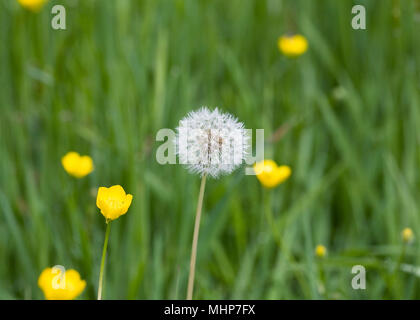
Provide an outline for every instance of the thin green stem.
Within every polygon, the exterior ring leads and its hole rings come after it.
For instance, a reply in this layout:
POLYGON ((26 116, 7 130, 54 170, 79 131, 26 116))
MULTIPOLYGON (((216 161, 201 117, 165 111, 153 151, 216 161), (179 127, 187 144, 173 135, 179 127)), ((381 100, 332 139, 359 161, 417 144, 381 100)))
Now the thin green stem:
MULTIPOLYGON (((284 245, 282 239, 280 230, 274 216, 272 205, 272 200, 273 190, 269 190, 263 189, 263 200, 265 216, 275 242, 278 247, 284 255, 287 260, 292 264, 296 262, 294 257, 284 245)), ((295 270, 296 277, 303 288, 306 282, 303 275, 301 275, 299 271, 295 270)))
POLYGON ((407 244, 405 243, 403 243, 400 255, 395 268, 394 273, 394 277, 397 274, 400 269, 401 265, 404 260, 406 251, 407 244))
POLYGON ((392 274, 392 286, 395 291, 397 291, 397 295, 400 294, 401 289, 401 285, 399 276, 399 272, 401 267, 402 262, 404 261, 406 252, 407 245, 408 244, 404 243, 402 244, 402 248, 394 270, 392 274))
POLYGON ((107 221, 107 225, 104 243, 102 254, 101 264, 100 271, 98 289, 98 300, 101 300, 102 298, 103 278, 105 265, 106 255, 109 237, 110 231, 110 222, 107 221))
POLYGON ((323 299, 328 299, 328 294, 326 284, 326 277, 325 273, 324 262, 321 260, 325 259, 320 257, 318 258, 317 259, 317 264, 319 275, 319 281, 317 290, 319 294, 320 294, 325 298, 323 299))
POLYGON ((263 196, 264 198, 264 209, 266 217, 269 227, 271 230, 275 241, 280 248, 282 247, 281 238, 281 236, 278 229, 277 230, 276 224, 273 213, 272 204, 272 190, 264 190, 263 196))
POLYGON ((195 270, 197 252, 197 248, 200 222, 202 209, 204 193, 206 181, 206 173, 202 177, 198 202, 196 213, 195 224, 193 238, 191 255, 190 264, 190 270, 188 283, 187 300, 192 300, 194 284, 195 270))

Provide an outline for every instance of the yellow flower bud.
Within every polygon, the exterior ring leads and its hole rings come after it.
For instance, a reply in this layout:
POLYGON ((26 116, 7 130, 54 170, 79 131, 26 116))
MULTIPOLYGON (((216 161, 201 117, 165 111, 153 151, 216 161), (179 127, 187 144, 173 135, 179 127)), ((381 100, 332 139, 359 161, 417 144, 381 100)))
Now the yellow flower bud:
POLYGON ((93 162, 91 157, 87 156, 81 156, 76 152, 68 152, 61 160, 63 166, 66 172, 71 175, 77 178, 81 178, 87 175, 93 171, 93 162))
POLYGON ((125 214, 130 206, 133 198, 131 194, 127 194, 120 185, 116 185, 109 188, 104 187, 100 187, 97 194, 97 198, 96 203, 102 214, 106 219, 108 221, 116 219, 120 216, 125 214))
POLYGON ((39 11, 48 0, 17 0, 20 5, 26 9, 30 10, 34 12, 35 12, 39 11))
POLYGON ((75 270, 71 269, 66 271, 62 274, 60 269, 50 268, 45 268, 41 274, 38 279, 38 285, 44 293, 45 299, 50 300, 72 300, 78 297, 83 291, 85 289, 86 283, 85 281, 81 279, 80 274, 75 270))
POLYGON ((414 236, 413 232, 411 228, 404 228, 402 232, 402 238, 405 243, 410 243, 414 240, 414 236))
POLYGON ((257 178, 264 187, 269 188, 273 188, 280 184, 289 178, 291 174, 291 168, 287 166, 279 166, 272 160, 264 160, 254 164, 254 170, 256 174, 257 178))
POLYGON ((285 55, 289 57, 297 57, 301 55, 307 51, 308 45, 307 39, 303 36, 299 34, 290 36, 285 35, 278 38, 278 47, 281 52, 285 55))
POLYGON ((320 258, 322 258, 326 256, 327 252, 327 250, 325 246, 321 245, 317 245, 315 249, 315 255, 320 258))

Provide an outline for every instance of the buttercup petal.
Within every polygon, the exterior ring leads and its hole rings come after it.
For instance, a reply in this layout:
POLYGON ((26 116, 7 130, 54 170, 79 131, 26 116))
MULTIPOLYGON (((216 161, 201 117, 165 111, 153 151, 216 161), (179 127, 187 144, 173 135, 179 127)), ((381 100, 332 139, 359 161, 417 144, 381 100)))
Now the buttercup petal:
POLYGON ((63 166, 66 172, 73 176, 77 178, 81 178, 87 175, 93 171, 93 162, 90 156, 80 156, 77 152, 71 151, 66 154, 61 160, 63 166))
POLYGON ((97 201, 97 205, 101 212, 104 217, 108 220, 112 220, 116 219, 127 212, 132 200, 132 195, 127 195, 121 185, 116 185, 109 188, 102 187, 98 189, 97 201))
POLYGON ((279 173, 278 172, 279 177, 282 181, 288 178, 291 174, 291 168, 288 166, 283 166, 285 165, 278 167, 278 169, 277 169, 279 173))
POLYGON ((102 209, 103 205, 103 201, 108 195, 108 188, 104 187, 99 187, 97 195, 97 199, 96 204, 99 209, 102 209))
POLYGON ((109 197, 113 198, 116 200, 118 200, 123 201, 123 200, 126 196, 126 194, 122 186, 118 185, 115 185, 109 188, 109 197))
POLYGON ((287 179, 291 175, 291 171, 290 167, 286 166, 279 166, 272 160, 269 159, 259 162, 254 165, 254 169, 256 173, 257 178, 264 187, 269 188, 273 188, 287 179))
POLYGON ((125 214, 128 210, 128 209, 131 205, 133 197, 131 194, 127 194, 126 199, 124 202, 123 209, 123 213, 121 214, 125 214))
POLYGON ((62 275, 60 275, 59 270, 54 271, 52 268, 45 268, 41 274, 38 279, 38 285, 44 293, 45 299, 50 300, 71 300, 77 298, 82 292, 86 286, 86 282, 82 280, 79 273, 75 270, 71 269, 67 271, 62 275), (59 285, 58 289, 55 285, 59 285))

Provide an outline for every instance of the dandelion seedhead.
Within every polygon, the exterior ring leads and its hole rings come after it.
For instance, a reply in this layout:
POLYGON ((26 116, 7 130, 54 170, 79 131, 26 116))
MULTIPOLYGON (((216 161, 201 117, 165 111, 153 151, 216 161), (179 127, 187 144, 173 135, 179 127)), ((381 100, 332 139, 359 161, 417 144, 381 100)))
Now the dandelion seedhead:
POLYGON ((193 173, 197 173, 202 176, 205 174, 215 178, 221 175, 229 174, 242 164, 248 154, 249 146, 249 137, 243 124, 230 114, 220 112, 217 108, 212 111, 203 106, 200 110, 190 112, 184 119, 180 120, 175 141, 176 150, 181 164, 185 164, 189 171, 193 173))

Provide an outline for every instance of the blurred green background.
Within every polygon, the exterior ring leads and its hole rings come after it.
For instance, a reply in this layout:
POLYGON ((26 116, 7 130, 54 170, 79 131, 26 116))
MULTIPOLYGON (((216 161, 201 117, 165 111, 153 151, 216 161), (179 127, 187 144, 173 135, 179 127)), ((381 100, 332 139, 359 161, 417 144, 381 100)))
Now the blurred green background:
POLYGON ((135 197, 128 213, 112 223, 105 280, 105 299, 185 299, 195 210, 200 180, 179 165, 160 166, 155 160, 157 130, 176 127, 184 114, 201 106, 218 107, 236 115, 249 129, 265 128, 265 156, 292 167, 293 173, 289 180, 270 192, 262 188, 255 176, 245 176, 243 167, 228 177, 208 181, 200 233, 194 297, 200 299, 411 299, 420 297, 419 273, 420 263, 419 241, 415 240, 402 256, 401 229, 409 226, 420 239, 420 151, 420 41, 420 1, 363 0, 289 0, 147 0, 51 0, 38 14, 22 9, 15 0, 0 1, 0 299, 43 299, 36 280, 43 269, 58 264, 78 270, 88 284, 80 299, 95 299, 106 223, 95 203, 97 187, 120 184, 135 197), (80 181, 66 174, 61 164, 61 156, 72 150, 92 156, 96 171, 80 181), (289 32, 303 34, 309 41, 309 50, 297 59, 286 58, 277 50, 277 37, 289 32), (351 29, 351 7, 357 3, 367 7, 367 30, 351 29), (51 29, 51 7, 57 3, 66 6, 67 30, 51 29), (352 290, 351 266, 360 264, 366 267, 366 290, 352 290), (328 248, 328 256, 321 261, 314 256, 314 247, 321 243, 328 248))

